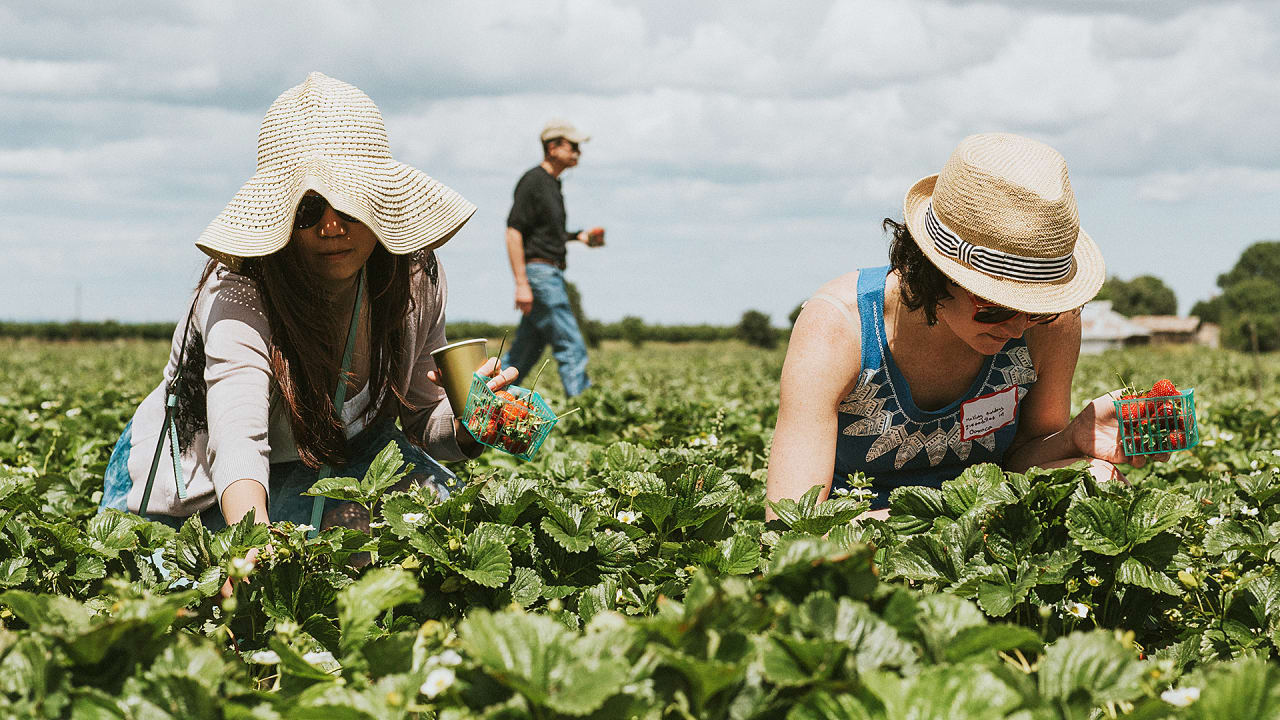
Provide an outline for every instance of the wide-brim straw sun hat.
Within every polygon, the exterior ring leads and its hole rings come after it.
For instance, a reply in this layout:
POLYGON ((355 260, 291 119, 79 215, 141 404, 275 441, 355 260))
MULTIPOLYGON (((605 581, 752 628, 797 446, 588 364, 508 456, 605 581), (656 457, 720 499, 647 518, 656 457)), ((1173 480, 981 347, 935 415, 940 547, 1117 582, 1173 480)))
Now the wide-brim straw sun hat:
POLYGON ((477 208, 453 190, 412 167, 392 159, 383 117, 371 99, 356 87, 314 71, 302 83, 282 93, 272 104, 260 126, 256 171, 195 242, 202 251, 236 270, 243 258, 267 256, 286 246, 291 237, 297 205, 306 192, 312 189, 324 197, 333 208, 366 224, 385 248, 395 255, 439 247, 452 237, 473 214, 477 208))
POLYGON ((986 300, 1027 313, 1058 313, 1081 307, 1095 296, 1105 280, 1105 265, 1097 244, 1080 228, 1077 206, 1063 157, 1048 145, 1014 134, 992 133, 968 136, 956 147, 940 173, 919 179, 905 195, 904 212, 909 231, 927 258, 955 283, 986 300))

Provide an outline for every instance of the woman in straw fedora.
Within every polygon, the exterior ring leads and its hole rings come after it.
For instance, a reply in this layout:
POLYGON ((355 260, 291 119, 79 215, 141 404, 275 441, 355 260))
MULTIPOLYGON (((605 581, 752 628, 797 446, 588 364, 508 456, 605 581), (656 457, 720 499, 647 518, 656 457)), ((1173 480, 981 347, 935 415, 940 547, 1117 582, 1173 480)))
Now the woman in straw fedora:
MULTIPOLYGON (((299 85, 281 94, 268 110, 259 133, 257 171, 195 243, 210 258, 198 284, 186 322, 177 328, 162 382, 139 406, 118 442, 107 467, 102 507, 141 512, 172 525, 198 513, 206 527, 238 522, 252 510, 256 521, 285 520, 368 527, 369 518, 356 506, 328 502, 321 515, 306 492, 324 465, 345 476, 362 476, 375 455, 393 440, 416 469, 414 479, 442 496, 452 475, 434 459, 459 460, 476 456, 481 449, 460 426, 443 392, 429 351, 445 344, 446 279, 433 251, 454 236, 476 209, 457 193, 415 169, 392 159, 383 120, 376 105, 358 88, 314 72, 299 85)), ((482 369, 495 389, 514 380, 515 370, 495 373, 492 359, 482 369)))
POLYGON ((768 470, 767 496, 772 500, 798 497, 817 484, 827 494, 849 491, 848 476, 859 471, 871 480, 872 517, 885 517, 889 491, 903 485, 939 486, 975 463, 994 462, 1009 470, 1065 466, 1085 459, 1097 478, 1119 478, 1114 463, 1144 464, 1145 457, 1126 457, 1119 447, 1119 431, 1110 394, 1096 399, 1072 418, 1069 393, 1081 342, 1078 310, 1098 292, 1105 278, 1103 259, 1094 241, 1081 229, 1064 159, 1049 146, 1012 134, 980 134, 963 139, 940 172, 916 182, 905 195, 905 222, 884 221, 892 236, 889 266, 859 270, 828 282, 806 304, 795 324, 782 373, 781 402, 768 470))

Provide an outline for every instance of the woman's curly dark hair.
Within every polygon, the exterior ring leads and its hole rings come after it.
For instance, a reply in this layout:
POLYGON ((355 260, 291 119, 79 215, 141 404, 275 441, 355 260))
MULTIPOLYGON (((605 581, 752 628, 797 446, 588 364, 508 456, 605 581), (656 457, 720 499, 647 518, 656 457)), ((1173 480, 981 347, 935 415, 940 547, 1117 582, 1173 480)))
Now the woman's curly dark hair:
POLYGON ((899 294, 902 304, 910 311, 923 309, 929 326, 937 324, 937 309, 942 301, 953 297, 949 289, 950 281, 923 253, 912 236, 905 222, 898 222, 890 218, 885 218, 881 226, 892 233, 889 256, 891 268, 900 274, 899 294))

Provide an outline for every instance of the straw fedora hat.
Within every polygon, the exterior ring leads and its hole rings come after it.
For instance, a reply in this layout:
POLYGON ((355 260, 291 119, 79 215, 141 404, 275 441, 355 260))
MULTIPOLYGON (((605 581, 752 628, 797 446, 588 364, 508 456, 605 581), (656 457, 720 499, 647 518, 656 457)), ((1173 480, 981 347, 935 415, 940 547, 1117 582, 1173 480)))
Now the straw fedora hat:
POLYGON ((314 71, 302 83, 282 93, 272 104, 260 126, 256 172, 195 242, 202 251, 236 270, 242 258, 266 256, 283 248, 291 238, 296 207, 308 189, 324 196, 332 207, 368 225, 383 246, 393 254, 404 254, 445 244, 473 214, 477 208, 454 191, 412 167, 393 160, 383 119, 375 103, 358 88, 314 71))
POLYGON ((952 281, 986 300, 1029 313, 1056 313, 1078 308, 1093 298, 1105 281, 1105 265, 1097 245, 1080 227, 1076 203, 1062 155, 1045 144, 1012 134, 993 133, 968 136, 956 147, 940 173, 920 179, 908 190, 904 201, 905 221, 920 250, 952 281))

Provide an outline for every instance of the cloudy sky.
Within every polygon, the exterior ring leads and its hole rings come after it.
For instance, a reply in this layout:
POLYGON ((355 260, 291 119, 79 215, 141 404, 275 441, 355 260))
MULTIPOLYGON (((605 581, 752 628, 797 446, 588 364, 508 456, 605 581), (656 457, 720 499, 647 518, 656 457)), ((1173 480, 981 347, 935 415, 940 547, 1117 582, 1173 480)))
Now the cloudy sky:
POLYGON ((481 209, 440 254, 451 280, 450 318, 514 322, 511 279, 501 238, 515 180, 540 159, 537 132, 549 117, 565 116, 592 134, 580 166, 563 177, 570 225, 606 225, 607 248, 571 247, 569 278, 583 290, 587 314, 610 321, 631 314, 659 323, 734 322, 748 307, 764 310, 780 325, 796 304, 834 275, 888 259, 880 219, 901 216, 901 197, 913 180, 938 170, 957 141, 974 131, 1011 130, 1051 144, 1066 156, 1085 228, 1100 245, 1113 276, 1157 275, 1176 290, 1182 311, 1215 292, 1215 281, 1252 241, 1280 238, 1280 3, 1111 0, 971 2, 582 1, 458 2, 73 2, 1 0, 0 16, 0 319, 71 319, 79 306, 82 319, 177 320, 203 259, 192 241, 254 171, 257 128, 271 100, 315 69, 357 85, 382 107, 395 155, 460 191, 481 209))

